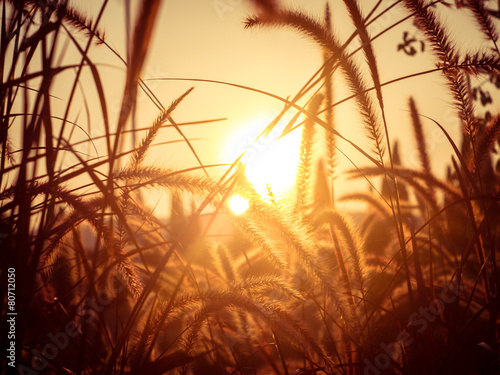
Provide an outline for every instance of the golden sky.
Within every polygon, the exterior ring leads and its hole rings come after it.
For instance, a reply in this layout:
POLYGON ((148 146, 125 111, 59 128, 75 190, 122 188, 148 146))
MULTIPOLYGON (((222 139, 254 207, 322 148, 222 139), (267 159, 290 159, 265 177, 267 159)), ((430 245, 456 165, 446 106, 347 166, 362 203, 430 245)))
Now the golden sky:
MULTIPOLYGON (((254 11, 252 5, 248 0, 185 0, 181 1, 164 1, 159 12, 153 41, 143 71, 143 77, 165 107, 192 85, 196 89, 180 104, 173 117, 177 122, 224 118, 228 119, 220 122, 184 127, 187 137, 196 138, 193 143, 204 164, 231 163, 244 145, 250 146, 250 138, 259 133, 267 124, 264 119, 270 119, 282 109, 282 103, 266 96, 241 89, 213 83, 158 81, 153 78, 185 78, 218 80, 257 88, 283 97, 294 96, 322 64, 322 53, 313 42, 293 30, 275 29, 243 30, 243 20, 254 11)), ((449 105, 450 99, 443 88, 445 83, 438 72, 384 86, 383 90, 391 140, 399 139, 404 165, 416 168, 415 145, 410 137, 412 130, 407 110, 409 96, 413 95, 421 113, 433 118, 445 127, 457 140, 459 125, 449 105)), ((404 31, 421 40, 423 36, 415 31, 411 21, 406 21, 375 41, 374 45, 382 82, 434 68, 430 48, 411 57, 396 49, 402 41, 404 31)), ((104 45, 92 50, 93 61, 102 63, 101 70, 111 115, 115 115, 122 96, 124 66, 104 45)), ((107 43, 126 59, 126 15, 122 1, 111 0, 105 11, 101 24, 106 33, 107 43)), ((336 122, 340 133, 364 147, 369 147, 362 124, 349 101, 336 108, 336 122)), ((150 156, 151 161, 165 166, 184 167, 196 166, 196 162, 184 143, 155 147, 150 156)), ((464 50, 481 48, 481 35, 468 27, 467 17, 455 10, 441 15, 453 30, 452 34, 464 50)), ((450 147, 431 122, 423 121, 430 149, 433 154, 434 172, 442 175, 449 161, 450 147)), ((330 1, 333 31, 344 42, 353 29, 342 1, 330 1)), ((296 1, 281 1, 282 7, 302 10, 319 19, 323 19, 325 0, 296 1)), ((145 96, 141 94, 136 118, 138 127, 147 127, 159 112, 145 96)), ((402 18, 401 8, 396 7, 369 27, 373 36, 402 18)), ((89 15, 96 17, 101 1, 73 1, 75 5, 89 15)), ((345 143, 339 142, 338 146, 358 165, 368 165, 367 161, 345 143)), ((335 78, 335 102, 348 95, 340 79, 335 78)), ((181 138, 175 132, 167 130, 158 138, 158 142, 181 138)), ((366 15, 377 1, 362 1, 362 6, 366 15)), ((350 185, 339 180, 336 189, 340 192, 351 189, 350 185)), ((351 168, 352 164, 339 155, 340 169, 351 168)), ((92 135, 99 134, 99 120, 93 119, 92 135)), ((138 1, 131 1, 131 20, 132 25, 138 1)), ((366 72, 362 55, 357 53, 359 66, 366 72)), ((289 135, 291 144, 297 140, 296 131, 289 135)), ((80 109, 74 108, 75 116, 80 109)))

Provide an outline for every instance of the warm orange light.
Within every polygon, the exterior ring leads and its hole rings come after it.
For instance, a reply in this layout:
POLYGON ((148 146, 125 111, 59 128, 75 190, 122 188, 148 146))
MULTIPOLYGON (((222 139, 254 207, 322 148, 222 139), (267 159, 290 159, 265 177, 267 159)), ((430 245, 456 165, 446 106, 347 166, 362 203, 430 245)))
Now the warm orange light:
POLYGON ((239 195, 236 195, 229 199, 229 205, 231 209, 235 214, 239 215, 246 211, 248 209, 249 205, 248 200, 244 198, 239 195))
POLYGON ((241 161, 245 166, 245 173, 247 178, 261 196, 266 197, 268 193, 268 184, 273 194, 279 197, 287 194, 294 187, 299 159, 300 131, 295 130, 282 138, 278 139, 289 120, 285 118, 267 135, 255 140, 262 131, 272 120, 273 116, 258 116, 239 127, 235 133, 229 139, 226 147, 227 153, 232 160, 236 159, 242 152, 247 150, 241 161))

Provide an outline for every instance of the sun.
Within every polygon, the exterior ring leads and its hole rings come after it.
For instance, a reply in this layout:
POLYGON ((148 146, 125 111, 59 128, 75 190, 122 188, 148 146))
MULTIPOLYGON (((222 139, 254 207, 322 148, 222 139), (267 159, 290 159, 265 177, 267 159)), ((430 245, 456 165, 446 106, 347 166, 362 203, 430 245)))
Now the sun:
POLYGON ((271 115, 260 115, 242 123, 228 139, 225 147, 226 161, 232 162, 244 152, 245 153, 241 161, 245 166, 245 173, 248 180, 262 197, 267 197, 270 189, 274 196, 283 197, 292 191, 295 185, 299 155, 301 136, 300 131, 295 130, 280 139, 279 137, 291 118, 284 117, 268 135, 257 138, 260 133, 268 126, 275 116, 271 115))
POLYGON ((229 206, 233 212, 237 215, 239 215, 243 213, 248 209, 249 205, 249 204, 248 200, 244 198, 239 195, 236 195, 229 199, 229 206))

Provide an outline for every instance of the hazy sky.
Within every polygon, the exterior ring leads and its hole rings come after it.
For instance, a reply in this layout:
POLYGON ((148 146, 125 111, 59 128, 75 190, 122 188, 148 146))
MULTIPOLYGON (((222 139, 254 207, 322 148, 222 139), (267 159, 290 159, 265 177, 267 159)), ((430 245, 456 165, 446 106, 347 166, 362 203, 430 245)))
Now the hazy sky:
MULTIPOLYGON (((321 52, 312 41, 289 29, 243 30, 243 20, 253 12, 251 2, 244 0, 184 0, 180 1, 164 1, 159 12, 154 37, 143 72, 145 79, 173 77, 219 80, 254 87, 284 97, 293 96, 321 65, 321 52)), ((253 133, 260 131, 267 123, 259 124, 258 120, 275 114, 283 107, 280 102, 265 96, 232 87, 209 83, 160 81, 148 81, 148 84, 165 106, 191 86, 197 87, 181 104, 173 116, 177 121, 191 121, 225 117, 227 121, 183 128, 190 138, 203 138, 192 141, 205 164, 230 162, 229 155, 236 155, 242 144, 248 144, 248 129, 253 127, 253 133)), ((410 79, 384 87, 384 95, 391 139, 399 139, 404 165, 417 168, 413 140, 408 137, 412 132, 407 109, 408 96, 413 95, 421 112, 441 123, 456 137, 458 133, 458 122, 449 106, 450 98, 444 89, 445 82, 437 72, 428 75, 410 79)), ((432 56, 428 44, 424 53, 411 57, 397 50, 397 45, 403 41, 403 31, 409 31, 409 36, 422 37, 414 28, 411 21, 406 21, 374 42, 382 82, 433 68, 432 56)), ((122 63, 107 50, 104 45, 92 51, 94 60, 114 67, 101 66, 111 114, 116 114, 122 93, 124 68, 122 63)), ((122 1, 111 0, 101 23, 107 35, 107 42, 126 58, 126 28, 124 5, 122 1)), ((481 35, 468 27, 468 15, 462 12, 453 11, 442 16, 463 50, 481 48, 481 35)), ((364 147, 369 148, 361 122, 349 102, 338 107, 336 117, 339 131, 364 147)), ((168 166, 189 167, 197 164, 184 144, 161 146, 151 155, 151 161, 168 166)), ((441 174, 449 159, 450 148, 431 123, 423 121, 432 152, 435 171, 441 174)), ((342 1, 329 1, 332 12, 333 31, 343 42, 353 30, 342 1)), ((326 2, 314 0, 304 1, 281 1, 283 8, 299 9, 322 20, 326 2)), ((401 19, 405 13, 397 6, 369 27, 372 36, 401 19)), ((137 117, 138 126, 148 126, 158 111, 145 97, 140 96, 137 117)), ((95 16, 101 2, 74 1, 74 4, 87 13, 95 16)), ((369 164, 345 143, 339 143, 339 147, 357 163, 364 165, 369 164)), ((339 100, 348 95, 341 83, 341 79, 336 79, 335 100, 339 100)), ((174 131, 164 131, 158 141, 180 139, 174 131)), ((377 1, 362 1, 365 15, 377 1)), ((362 56, 359 52, 359 66, 366 72, 362 56)), ((349 167, 349 163, 339 156, 341 167, 349 167)), ((394 2, 384 1, 380 10, 394 2)), ((131 9, 135 8, 139 2, 131 1, 131 9)), ((99 133, 98 126, 93 131, 99 133)))

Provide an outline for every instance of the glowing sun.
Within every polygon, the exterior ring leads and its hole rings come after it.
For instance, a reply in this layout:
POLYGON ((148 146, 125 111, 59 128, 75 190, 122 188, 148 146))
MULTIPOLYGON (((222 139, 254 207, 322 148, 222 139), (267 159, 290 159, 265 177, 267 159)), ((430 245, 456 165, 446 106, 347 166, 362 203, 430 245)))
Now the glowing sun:
POLYGON ((244 152, 245 153, 241 161, 245 166, 246 177, 260 195, 264 197, 268 196, 268 186, 273 194, 278 197, 283 197, 292 190, 295 184, 299 155, 299 151, 301 136, 300 129, 292 132, 283 137, 279 138, 290 119, 286 117, 279 122, 269 134, 256 139, 269 123, 273 120, 274 116, 260 115, 240 125, 229 138, 226 144, 226 160, 232 162, 244 152))
POLYGON ((249 204, 248 200, 244 198, 239 195, 236 195, 229 199, 229 206, 234 213, 238 215, 239 215, 243 213, 248 209, 249 205, 249 204))

